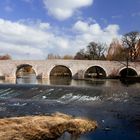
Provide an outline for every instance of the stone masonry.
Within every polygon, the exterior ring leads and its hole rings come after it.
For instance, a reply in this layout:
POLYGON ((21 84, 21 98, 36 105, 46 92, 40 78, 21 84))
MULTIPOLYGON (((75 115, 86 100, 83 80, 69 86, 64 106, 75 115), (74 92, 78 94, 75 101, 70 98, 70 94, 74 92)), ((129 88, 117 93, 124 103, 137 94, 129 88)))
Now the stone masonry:
MULTIPOLYGON (((121 69, 122 71, 125 67, 126 69, 126 62, 110 61, 89 60, 59 60, 56 59, 52 60, 1 60, 0 63, 0 76, 4 76, 6 78, 16 78, 16 74, 17 68, 21 65, 26 64, 31 65, 35 72, 37 77, 45 78, 49 78, 51 70, 56 66, 60 66, 59 65, 67 67, 71 72, 73 78, 81 79, 85 78, 84 77, 85 72, 91 67, 94 66, 98 66, 102 68, 103 68, 106 73, 106 76, 109 77, 113 75, 114 76, 119 76, 121 69)), ((132 70, 136 71, 137 75, 140 76, 140 62, 130 62, 129 64, 129 68, 134 69, 132 70)))

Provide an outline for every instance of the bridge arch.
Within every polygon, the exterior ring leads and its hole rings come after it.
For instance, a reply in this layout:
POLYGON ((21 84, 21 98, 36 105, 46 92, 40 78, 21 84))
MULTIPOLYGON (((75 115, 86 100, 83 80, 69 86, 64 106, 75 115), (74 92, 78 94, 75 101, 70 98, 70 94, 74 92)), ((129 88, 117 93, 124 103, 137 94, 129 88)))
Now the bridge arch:
POLYGON ((62 65, 57 65, 55 66, 51 69, 49 73, 49 77, 70 77, 71 78, 72 77, 72 73, 69 67, 62 65))
POLYGON ((119 76, 123 78, 124 77, 129 76, 133 77, 138 76, 138 74, 136 70, 137 69, 135 69, 132 67, 127 67, 129 68, 124 67, 122 68, 121 68, 119 72, 119 76))
POLYGON ((84 78, 103 78, 107 77, 107 74, 105 70, 103 70, 105 69, 100 66, 94 65, 96 66, 92 66, 90 67, 85 71, 84 78))
POLYGON ((28 64, 21 64, 17 66, 16 69, 15 73, 15 77, 18 78, 31 75, 32 73, 33 76, 37 76, 37 75, 36 71, 32 65, 28 64))

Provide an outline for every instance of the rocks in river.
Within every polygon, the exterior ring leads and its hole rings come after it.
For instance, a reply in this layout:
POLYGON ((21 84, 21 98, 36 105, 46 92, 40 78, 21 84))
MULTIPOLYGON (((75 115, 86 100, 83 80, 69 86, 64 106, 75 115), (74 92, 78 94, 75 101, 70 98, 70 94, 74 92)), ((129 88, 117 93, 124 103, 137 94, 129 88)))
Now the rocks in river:
POLYGON ((72 117, 72 116, 60 113, 56 113, 49 116, 33 116, 17 117, 0 119, 0 140, 39 140, 54 139, 54 140, 60 137, 63 133, 67 132, 74 136, 78 136, 79 135, 96 129, 97 127, 97 123, 96 121, 92 121, 84 118, 76 117, 72 117))

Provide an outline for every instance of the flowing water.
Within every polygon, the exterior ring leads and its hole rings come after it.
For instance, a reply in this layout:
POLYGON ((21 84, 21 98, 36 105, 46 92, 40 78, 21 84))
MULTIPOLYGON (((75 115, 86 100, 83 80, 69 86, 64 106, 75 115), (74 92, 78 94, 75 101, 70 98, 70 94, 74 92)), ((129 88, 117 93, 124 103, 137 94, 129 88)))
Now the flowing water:
MULTIPOLYGON (((123 84, 118 80, 95 80, 85 81, 79 80, 77 81, 69 79, 51 79, 50 81, 46 80, 39 81, 33 78, 30 79, 26 78, 20 78, 15 81, 1 81, 0 88, 0 118, 7 117, 18 116, 48 114, 56 112, 60 112, 76 116, 80 116, 89 118, 98 122, 99 126, 95 131, 84 135, 76 139, 83 140, 125 140, 123 139, 132 140, 140 140, 140 83, 123 84)), ((69 135, 65 134, 64 136, 58 140, 67 140, 71 139, 69 135)))

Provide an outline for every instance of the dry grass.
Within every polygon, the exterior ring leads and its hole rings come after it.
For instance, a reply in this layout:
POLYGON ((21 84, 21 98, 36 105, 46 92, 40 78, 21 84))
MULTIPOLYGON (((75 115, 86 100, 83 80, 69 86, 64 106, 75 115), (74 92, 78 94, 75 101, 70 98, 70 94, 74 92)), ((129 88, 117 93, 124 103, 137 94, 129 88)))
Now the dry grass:
POLYGON ((0 119, 0 140, 43 140, 56 139, 61 136, 64 132, 67 132, 73 135, 79 135, 93 130, 97 127, 97 123, 94 121, 89 120, 84 118, 77 118, 67 115, 59 113, 55 113, 57 114, 53 114, 50 116, 32 116, 20 117, 16 117, 10 118, 0 119))

